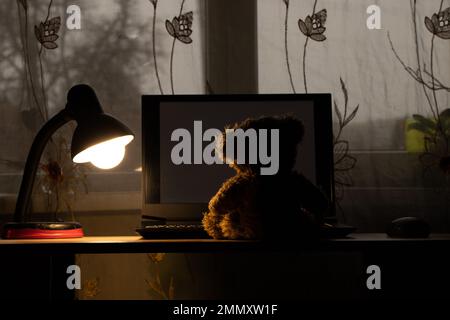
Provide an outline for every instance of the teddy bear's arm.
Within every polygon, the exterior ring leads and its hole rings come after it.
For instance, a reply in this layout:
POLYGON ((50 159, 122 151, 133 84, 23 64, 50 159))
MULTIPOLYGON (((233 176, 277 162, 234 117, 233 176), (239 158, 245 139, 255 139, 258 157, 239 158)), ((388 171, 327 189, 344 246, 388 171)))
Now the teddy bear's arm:
POLYGON ((209 212, 204 215, 203 222, 205 229, 213 238, 227 238, 231 239, 244 238, 251 238, 255 237, 255 208, 252 207, 252 192, 255 192, 256 187, 251 176, 241 175, 236 175, 225 182, 216 194, 209 202, 209 212))

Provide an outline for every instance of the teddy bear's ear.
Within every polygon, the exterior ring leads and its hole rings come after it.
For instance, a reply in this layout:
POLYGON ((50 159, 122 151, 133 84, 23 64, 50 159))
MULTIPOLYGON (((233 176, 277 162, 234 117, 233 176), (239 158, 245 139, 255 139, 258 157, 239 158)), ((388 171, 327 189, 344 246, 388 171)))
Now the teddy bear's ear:
POLYGON ((304 134, 304 126, 302 122, 298 119, 292 116, 287 116, 282 119, 282 123, 280 127, 280 128, 282 132, 281 134, 287 138, 283 138, 283 139, 287 139, 293 143, 297 144, 301 142, 303 138, 304 134))

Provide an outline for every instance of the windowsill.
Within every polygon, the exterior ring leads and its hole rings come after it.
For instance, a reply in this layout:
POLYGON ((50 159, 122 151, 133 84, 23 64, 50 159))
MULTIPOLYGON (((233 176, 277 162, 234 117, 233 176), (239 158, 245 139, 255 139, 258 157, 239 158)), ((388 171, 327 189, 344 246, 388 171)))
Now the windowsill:
MULTIPOLYGON (((112 211, 141 210, 142 196, 140 191, 134 191, 132 192, 92 192, 85 194, 79 195, 73 204, 73 212, 105 212, 112 211)), ((0 215, 11 214, 14 212, 17 196, 16 194, 10 194, 0 193, 0 215)), ((46 212, 48 211, 45 197, 33 198, 33 212, 46 212)))

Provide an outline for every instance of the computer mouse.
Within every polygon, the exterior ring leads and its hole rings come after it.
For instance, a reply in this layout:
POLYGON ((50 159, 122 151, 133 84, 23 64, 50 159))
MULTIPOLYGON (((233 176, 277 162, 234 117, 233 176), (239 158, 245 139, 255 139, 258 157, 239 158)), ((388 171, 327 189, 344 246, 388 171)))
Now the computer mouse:
POLYGON ((393 220, 389 226, 387 232, 388 236, 395 238, 425 238, 429 236, 430 232, 430 227, 428 223, 423 219, 415 217, 404 217, 393 220))

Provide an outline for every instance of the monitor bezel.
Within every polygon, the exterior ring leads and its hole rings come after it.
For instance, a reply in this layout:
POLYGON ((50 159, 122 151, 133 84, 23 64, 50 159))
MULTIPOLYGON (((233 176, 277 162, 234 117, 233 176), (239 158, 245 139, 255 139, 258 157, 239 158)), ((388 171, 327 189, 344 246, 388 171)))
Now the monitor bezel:
POLYGON ((200 213, 207 211, 207 203, 160 203, 160 104, 164 102, 226 102, 241 101, 245 102, 264 101, 312 101, 314 105, 314 123, 316 166, 316 183, 330 200, 332 207, 328 216, 335 216, 334 199, 334 170, 333 147, 332 112, 332 95, 327 93, 318 94, 243 94, 221 95, 142 95, 142 190, 143 196, 142 213, 146 215, 158 216, 173 220, 201 220, 200 213))

